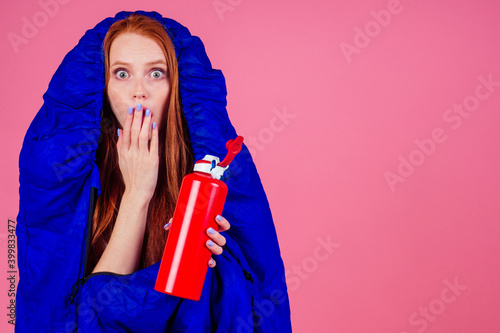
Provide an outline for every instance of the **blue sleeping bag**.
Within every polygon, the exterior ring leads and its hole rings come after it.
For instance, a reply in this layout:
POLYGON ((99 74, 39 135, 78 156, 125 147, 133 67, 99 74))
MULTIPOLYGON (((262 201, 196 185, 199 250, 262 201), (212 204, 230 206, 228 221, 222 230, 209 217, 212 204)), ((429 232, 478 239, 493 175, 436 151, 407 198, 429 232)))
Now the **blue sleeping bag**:
MULTIPOLYGON (((192 301, 157 292, 154 288, 160 262, 127 275, 104 272, 85 275, 91 232, 91 220, 96 199, 101 192, 99 171, 95 163, 101 128, 101 114, 104 86, 104 57, 102 42, 111 24, 133 13, 122 11, 114 17, 105 19, 87 32, 66 56, 54 75, 44 96, 44 103, 32 122, 25 136, 19 160, 20 178, 20 205, 17 222, 19 282, 16 297, 16 332, 287 332, 291 332, 290 309, 283 263, 268 201, 249 151, 245 144, 230 166, 231 176, 226 182, 229 191, 222 215, 230 222, 231 228, 223 233, 227 241, 222 254, 215 257, 217 266, 208 270, 200 301, 192 301)), ((162 23, 174 44, 179 67, 180 95, 196 161, 208 154, 217 156, 222 160, 227 152, 225 143, 237 136, 226 111, 226 89, 224 77, 220 70, 213 69, 200 39, 191 35, 187 28, 155 12, 136 11, 162 23)))

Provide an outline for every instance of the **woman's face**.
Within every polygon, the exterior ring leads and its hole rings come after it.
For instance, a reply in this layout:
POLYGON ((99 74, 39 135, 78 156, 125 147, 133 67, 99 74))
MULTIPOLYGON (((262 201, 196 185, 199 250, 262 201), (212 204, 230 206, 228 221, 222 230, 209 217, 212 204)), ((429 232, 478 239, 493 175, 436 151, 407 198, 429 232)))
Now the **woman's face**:
MULTIPOLYGON (((170 82, 168 78, 168 69, 163 51, 155 41, 147 37, 132 33, 121 33, 113 42, 110 49, 110 55, 109 80, 107 90, 108 97, 112 111, 123 128, 128 111, 128 107, 134 107, 134 112, 138 103, 142 104, 142 110, 150 109, 153 122, 160 124, 163 111, 167 105, 167 101, 170 91, 170 82)), ((151 128, 148 136, 151 140, 151 128)))

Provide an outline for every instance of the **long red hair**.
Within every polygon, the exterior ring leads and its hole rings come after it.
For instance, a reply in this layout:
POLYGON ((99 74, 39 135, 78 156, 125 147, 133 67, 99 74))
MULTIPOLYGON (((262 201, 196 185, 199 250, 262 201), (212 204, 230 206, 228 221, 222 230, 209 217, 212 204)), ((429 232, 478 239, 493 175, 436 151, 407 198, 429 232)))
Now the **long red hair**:
POLYGON ((134 33, 150 38, 158 43, 164 52, 171 86, 171 92, 159 126, 159 169, 157 185, 149 205, 143 245, 138 269, 142 269, 160 261, 168 234, 163 227, 173 214, 178 196, 182 179, 187 173, 192 172, 194 160, 186 122, 181 109, 178 68, 174 46, 163 26, 156 20, 133 12, 130 16, 111 25, 105 37, 103 45, 105 58, 105 87, 103 99, 103 106, 101 139, 96 155, 96 163, 100 171, 101 193, 97 200, 93 216, 91 242, 86 274, 92 272, 100 258, 111 236, 125 186, 118 164, 118 156, 116 147, 117 139, 116 132, 119 124, 110 107, 107 95, 107 88, 109 80, 110 50, 112 44, 116 37, 125 32, 134 33))

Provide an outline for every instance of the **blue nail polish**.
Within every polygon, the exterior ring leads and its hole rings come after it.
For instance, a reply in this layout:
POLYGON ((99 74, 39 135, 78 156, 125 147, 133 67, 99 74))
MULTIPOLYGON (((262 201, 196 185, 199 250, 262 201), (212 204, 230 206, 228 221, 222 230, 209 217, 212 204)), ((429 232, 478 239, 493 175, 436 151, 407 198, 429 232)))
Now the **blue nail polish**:
POLYGON ((119 138, 120 135, 120 131, 121 130, 117 129, 117 134, 119 138))
POLYGON ((222 217, 219 215, 217 215, 216 218, 216 220, 221 221, 222 221, 222 217))
POLYGON ((208 231, 210 234, 214 234, 215 232, 215 230, 214 229, 210 227, 208 230, 208 231))
POLYGON ((168 222, 164 227, 164 228, 168 227, 171 223, 172 222, 168 222))
POLYGON ((214 242, 212 240, 208 240, 210 241, 208 242, 209 246, 214 246, 214 242))
POLYGON ((144 115, 149 116, 150 116, 151 111, 149 110, 151 109, 146 109, 146 114, 144 115))
POLYGON ((210 261, 210 265, 213 265, 214 264, 214 260, 212 258, 210 261))
POLYGON ((133 107, 128 107, 128 113, 131 114, 133 113, 133 107))
POLYGON ((142 105, 139 103, 137 103, 136 109, 137 111, 141 111, 142 105))
POLYGON ((156 129, 156 125, 157 127, 156 122, 153 122, 152 128, 155 129, 156 129))

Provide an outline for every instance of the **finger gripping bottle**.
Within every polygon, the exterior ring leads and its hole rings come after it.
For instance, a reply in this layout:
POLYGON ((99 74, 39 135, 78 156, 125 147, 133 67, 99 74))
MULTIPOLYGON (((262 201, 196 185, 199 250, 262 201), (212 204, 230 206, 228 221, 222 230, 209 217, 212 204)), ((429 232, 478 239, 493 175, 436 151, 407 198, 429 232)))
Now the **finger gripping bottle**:
POLYGON ((208 267, 208 261, 212 254, 205 244, 210 239, 205 231, 210 227, 218 231, 218 225, 215 221, 215 217, 222 214, 223 208, 228 190, 227 185, 220 179, 233 159, 241 150, 243 137, 239 136, 225 144, 229 152, 221 163, 217 156, 207 155, 195 163, 194 171, 183 178, 173 217, 172 224, 164 250, 154 289, 157 291, 179 297, 197 301, 200 299, 208 267))

